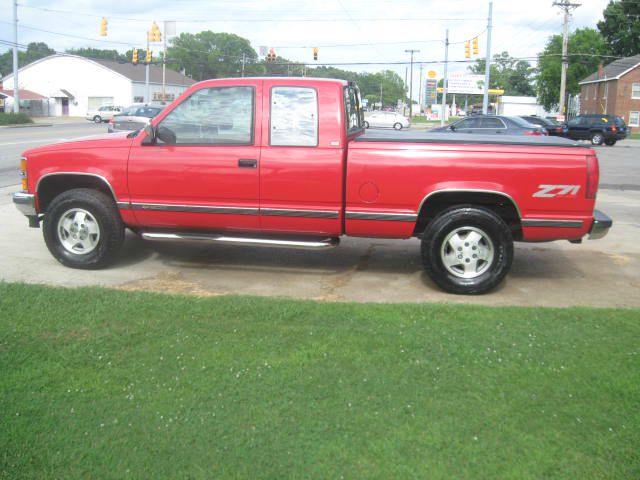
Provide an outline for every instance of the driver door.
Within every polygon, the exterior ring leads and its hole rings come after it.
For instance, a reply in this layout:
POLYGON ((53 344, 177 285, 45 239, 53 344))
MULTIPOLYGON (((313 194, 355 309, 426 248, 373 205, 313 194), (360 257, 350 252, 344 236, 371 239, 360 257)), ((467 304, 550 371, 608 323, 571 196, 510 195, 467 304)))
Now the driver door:
POLYGON ((128 174, 131 207, 138 222, 146 227, 243 231, 257 231, 259 227, 259 174, 262 104, 255 99, 262 99, 262 80, 234 80, 232 84, 218 81, 204 86, 193 93, 165 115, 161 114, 159 121, 154 123, 160 138, 152 145, 133 144, 130 152, 128 174))

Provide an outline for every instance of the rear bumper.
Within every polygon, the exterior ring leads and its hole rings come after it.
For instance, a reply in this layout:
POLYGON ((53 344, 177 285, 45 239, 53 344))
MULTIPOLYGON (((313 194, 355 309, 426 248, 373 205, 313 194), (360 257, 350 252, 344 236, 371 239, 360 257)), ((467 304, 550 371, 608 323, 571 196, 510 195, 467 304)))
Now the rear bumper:
POLYGON ((37 216, 36 203, 35 199, 35 195, 23 192, 17 192, 13 194, 13 202, 18 210, 23 214, 28 217, 33 216, 37 216))
POLYGON ((589 231, 589 239, 598 239, 602 238, 607 235, 608 232, 612 225, 612 219, 602 212, 598 210, 594 210, 593 218, 593 222, 591 227, 589 231))

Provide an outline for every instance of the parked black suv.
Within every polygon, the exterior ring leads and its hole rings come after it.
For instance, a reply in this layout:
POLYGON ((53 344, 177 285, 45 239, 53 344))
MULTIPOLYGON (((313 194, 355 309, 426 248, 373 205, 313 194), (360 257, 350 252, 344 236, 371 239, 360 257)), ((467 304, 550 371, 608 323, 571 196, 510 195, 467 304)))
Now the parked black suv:
POLYGON ((568 129, 567 137, 576 140, 590 140, 593 145, 600 145, 604 143, 609 146, 613 146, 617 141, 626 138, 630 131, 621 117, 609 115, 588 114, 586 115, 580 115, 572 119, 567 123, 568 129))

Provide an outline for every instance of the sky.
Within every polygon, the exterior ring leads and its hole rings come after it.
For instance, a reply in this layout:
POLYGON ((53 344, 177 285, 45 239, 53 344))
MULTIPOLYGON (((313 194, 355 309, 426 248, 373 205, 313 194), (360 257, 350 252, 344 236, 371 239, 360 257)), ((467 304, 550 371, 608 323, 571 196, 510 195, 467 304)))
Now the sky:
MULTIPOLYGON (((18 0, 19 29, 18 44, 40 41, 61 52, 69 48, 88 47, 117 49, 123 52, 133 47, 143 48, 146 44, 146 33, 153 21, 176 20, 177 33, 187 32, 194 33, 204 30, 233 33, 248 39, 258 53, 261 46, 273 47, 278 55, 291 60, 315 64, 344 64, 335 66, 348 70, 372 72, 388 69, 394 70, 404 79, 410 58, 409 49, 420 50, 414 54, 414 99, 418 88, 422 63, 424 79, 428 70, 434 70, 440 78, 443 72, 445 30, 449 29, 449 72, 465 72, 464 42, 479 35, 480 57, 487 54, 487 22, 489 2, 482 0, 338 0, 304 1, 282 0, 269 1, 245 0, 224 1, 200 0, 118 0, 50 1, 18 0), (99 36, 100 19, 103 15, 108 21, 108 37, 99 36), (314 46, 319 47, 319 60, 314 63, 312 51, 314 46)), ((492 54, 506 51, 513 57, 527 59, 534 65, 536 54, 542 51, 549 36, 562 33, 563 12, 550 0, 493 0, 492 54)), ((571 14, 570 29, 596 26, 609 0, 575 0, 582 5, 571 14)), ((0 19, 0 41, 13 41, 12 0, 0 0, 4 14, 0 19)), ((7 50, 3 42, 0 51, 7 50)))

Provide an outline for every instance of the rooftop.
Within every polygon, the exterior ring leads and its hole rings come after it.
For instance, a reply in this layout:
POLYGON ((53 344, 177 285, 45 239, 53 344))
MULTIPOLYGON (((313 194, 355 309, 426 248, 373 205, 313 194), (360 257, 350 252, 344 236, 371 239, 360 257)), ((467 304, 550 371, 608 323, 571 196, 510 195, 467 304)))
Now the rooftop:
POLYGON ((597 71, 579 82, 579 84, 591 83, 619 79, 624 74, 640 65, 640 54, 633 56, 619 59, 605 66, 600 77, 597 71))

